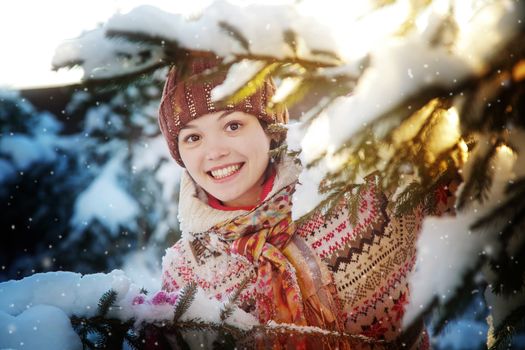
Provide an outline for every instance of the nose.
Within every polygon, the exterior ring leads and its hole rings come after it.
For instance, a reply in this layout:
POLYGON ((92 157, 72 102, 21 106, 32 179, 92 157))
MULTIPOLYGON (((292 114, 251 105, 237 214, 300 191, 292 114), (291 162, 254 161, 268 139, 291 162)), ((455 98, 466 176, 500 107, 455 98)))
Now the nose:
POLYGON ((214 140, 213 142, 209 142, 207 146, 206 155, 207 160, 211 161, 221 159, 221 158, 229 155, 230 151, 226 144, 220 140, 214 140))

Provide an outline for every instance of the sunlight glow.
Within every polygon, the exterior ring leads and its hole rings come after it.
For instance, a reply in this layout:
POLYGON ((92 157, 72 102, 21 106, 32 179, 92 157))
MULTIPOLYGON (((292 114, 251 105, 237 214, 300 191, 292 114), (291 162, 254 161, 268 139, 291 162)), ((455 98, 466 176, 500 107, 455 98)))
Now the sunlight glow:
POLYGON ((498 147, 498 152, 507 156, 511 156, 514 155, 514 151, 509 147, 506 145, 502 145, 498 147))
MULTIPOLYGON (((137 0, 103 0, 80 1, 50 0, 44 1, 14 0, 0 2, 0 40, 3 54, 0 60, 0 88, 30 88, 78 83, 83 73, 80 69, 55 72, 51 70, 51 61, 56 47, 64 40, 77 37, 84 31, 93 29, 102 24, 114 14, 119 12, 124 13, 146 2, 137 0)), ((197 11, 211 0, 175 1, 153 0, 146 3, 169 11, 188 14, 197 11)))
POLYGON ((338 54, 346 60, 353 61, 361 59, 373 48, 377 47, 397 31, 400 25, 407 19, 410 12, 410 3, 406 0, 400 0, 376 10, 377 3, 373 1, 326 1, 321 5, 319 1, 303 1, 298 4, 299 11, 306 15, 312 16, 332 29, 332 33, 339 47, 338 54))

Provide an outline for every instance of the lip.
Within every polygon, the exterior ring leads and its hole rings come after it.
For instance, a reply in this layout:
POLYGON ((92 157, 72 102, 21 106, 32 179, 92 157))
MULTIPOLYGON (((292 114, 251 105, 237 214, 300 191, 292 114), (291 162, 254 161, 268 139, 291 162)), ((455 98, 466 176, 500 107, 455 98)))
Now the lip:
POLYGON ((243 162, 239 162, 237 163, 232 163, 225 165, 224 165, 217 167, 212 168, 209 170, 210 172, 213 170, 219 169, 230 166, 231 165, 241 164, 241 167, 234 173, 226 177, 220 179, 216 179, 207 172, 207 176, 211 179, 212 182, 216 184, 220 184, 231 181, 232 180, 236 178, 241 172, 243 168, 245 163, 243 162))
POLYGON ((234 163, 229 163, 222 165, 214 167, 211 168, 205 171, 207 173, 216 170, 228 167, 234 165, 238 165, 238 164, 242 166, 245 163, 243 162, 232 162, 234 163))

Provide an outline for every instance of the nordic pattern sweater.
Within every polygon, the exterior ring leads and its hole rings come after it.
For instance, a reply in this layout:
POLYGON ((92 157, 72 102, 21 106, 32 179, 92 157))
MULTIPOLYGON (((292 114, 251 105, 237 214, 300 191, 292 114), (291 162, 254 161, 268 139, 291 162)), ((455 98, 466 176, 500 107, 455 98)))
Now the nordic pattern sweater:
MULTIPOLYGON (((335 214, 326 220, 322 215, 315 215, 297 229, 297 233, 325 265, 332 275, 342 309, 340 315, 346 331, 388 341, 398 338, 401 333, 401 322, 409 295, 408 278, 416 260, 416 242, 423 218, 423 211, 419 208, 401 217, 395 217, 387 207, 388 199, 371 180, 360 194, 357 225, 350 224, 348 208, 343 204, 339 205, 335 214)), ((163 262, 162 289, 169 291, 177 290, 193 280, 212 297, 225 301, 231 293, 235 292, 247 276, 255 276, 253 265, 243 256, 231 254, 228 244, 208 230, 219 222, 236 217, 241 211, 223 211, 215 209, 206 204, 206 194, 196 186, 188 175, 184 174, 181 183, 179 217, 183 234, 180 240, 173 246, 167 249, 163 262)), ((285 161, 278 169, 273 188, 268 197, 283 187, 296 181, 299 170, 291 161, 285 161)), ((254 284, 249 284, 240 295, 241 307, 248 312, 255 313, 254 284)), ((428 338, 417 335, 418 341, 412 345, 416 348, 425 348, 429 344, 421 344, 428 338)))

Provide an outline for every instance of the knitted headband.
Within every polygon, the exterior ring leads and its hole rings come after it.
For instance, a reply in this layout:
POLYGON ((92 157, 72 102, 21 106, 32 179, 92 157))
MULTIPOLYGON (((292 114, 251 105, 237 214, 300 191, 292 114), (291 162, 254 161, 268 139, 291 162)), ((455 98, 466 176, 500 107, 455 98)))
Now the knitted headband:
POLYGON ((194 57, 189 63, 190 76, 183 80, 175 68, 170 69, 163 91, 159 109, 159 122, 160 128, 166 140, 171 154, 178 164, 184 167, 178 148, 178 135, 182 127, 189 122, 206 114, 222 111, 240 111, 251 114, 268 123, 288 123, 288 110, 268 112, 266 107, 275 92, 275 87, 271 80, 265 81, 263 86, 252 95, 236 104, 223 105, 211 101, 211 90, 222 83, 226 77, 225 73, 206 76, 200 74, 207 70, 216 67, 220 64, 220 60, 214 56, 205 56, 203 57, 194 57))

